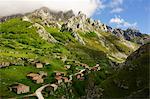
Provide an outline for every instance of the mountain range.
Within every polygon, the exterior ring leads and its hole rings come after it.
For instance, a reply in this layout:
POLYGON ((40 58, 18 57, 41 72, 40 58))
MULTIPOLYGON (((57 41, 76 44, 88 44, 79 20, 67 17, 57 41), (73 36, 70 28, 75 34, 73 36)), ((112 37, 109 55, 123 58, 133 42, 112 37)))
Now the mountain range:
POLYGON ((65 98, 71 99, 78 98, 88 99, 111 98, 142 98, 148 98, 149 87, 148 86, 149 60, 150 36, 147 34, 142 34, 139 30, 130 28, 124 30, 117 28, 112 28, 108 25, 104 24, 99 20, 94 20, 88 17, 80 11, 76 16, 71 9, 65 12, 59 11, 55 11, 51 10, 46 7, 41 8, 29 13, 12 15, 3 17, 0 17, 0 70, 1 74, 0 97, 4 98, 23 97, 30 96, 34 98, 35 96, 39 98, 41 94, 36 94, 38 88, 47 84, 52 84, 58 86, 57 90, 53 91, 48 87, 42 90, 42 97, 48 98, 52 98, 56 99, 60 98, 64 99, 65 98), (24 94, 15 94, 10 87, 15 83, 19 83, 24 84, 30 87, 30 91, 26 93, 24 88, 18 90, 24 94), (35 80, 28 78, 29 73, 36 73, 40 75, 41 71, 47 73, 45 78, 40 78, 44 81, 40 83, 36 83, 35 80), (64 76, 55 74, 59 77, 55 77, 54 73, 55 71, 60 72, 64 72, 64 76), (72 80, 65 83, 66 79, 65 81, 60 83, 58 81, 65 78, 65 77, 72 80), (79 78, 78 74, 83 75, 79 78))

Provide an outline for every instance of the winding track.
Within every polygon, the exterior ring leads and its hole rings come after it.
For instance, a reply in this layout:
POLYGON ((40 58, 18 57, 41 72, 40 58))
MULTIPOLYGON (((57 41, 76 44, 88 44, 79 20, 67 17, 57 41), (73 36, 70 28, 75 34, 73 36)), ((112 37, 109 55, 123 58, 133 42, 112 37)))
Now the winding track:
POLYGON ((46 87, 50 86, 52 84, 47 84, 43 86, 42 86, 35 91, 35 93, 38 99, 44 99, 44 98, 41 92, 42 92, 42 90, 46 87))
POLYGON ((23 96, 24 97, 36 96, 38 99, 44 99, 44 98, 41 92, 42 92, 42 90, 46 87, 51 86, 51 84, 47 84, 45 85, 44 85, 39 88, 35 91, 35 93, 23 96))

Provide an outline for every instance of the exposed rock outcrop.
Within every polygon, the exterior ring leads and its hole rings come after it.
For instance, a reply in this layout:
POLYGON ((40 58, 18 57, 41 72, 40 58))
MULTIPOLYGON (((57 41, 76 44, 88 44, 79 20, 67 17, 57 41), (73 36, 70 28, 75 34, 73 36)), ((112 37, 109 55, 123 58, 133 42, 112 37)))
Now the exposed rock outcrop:
POLYGON ((42 39, 47 40, 49 42, 56 43, 58 41, 56 40, 55 39, 51 34, 47 32, 43 26, 37 23, 36 23, 32 26, 37 28, 37 33, 38 33, 41 38, 42 36, 42 39))
POLYGON ((62 31, 78 31, 79 30, 84 32, 95 31, 97 29, 99 29, 103 31, 107 31, 107 28, 105 24, 103 24, 99 21, 94 20, 90 18, 87 18, 85 14, 84 14, 80 11, 77 16, 75 16, 71 18, 65 23, 62 25, 62 31))
POLYGON ((118 37, 124 39, 124 31, 118 28, 116 28, 111 32, 114 34, 118 37))
POLYGON ((85 45, 85 43, 82 38, 81 36, 80 38, 80 35, 78 33, 74 32, 72 34, 75 38, 80 44, 85 45))
POLYGON ((67 20, 72 17, 75 16, 72 10, 70 10, 66 12, 58 11, 50 10, 50 9, 46 7, 41 7, 43 8, 38 9, 31 13, 27 14, 30 18, 40 18, 42 20, 49 20, 53 21, 51 20, 55 21, 53 20, 58 21, 62 21, 67 20))
POLYGON ((31 22, 31 21, 27 16, 23 16, 22 18, 22 22, 23 21, 31 22))

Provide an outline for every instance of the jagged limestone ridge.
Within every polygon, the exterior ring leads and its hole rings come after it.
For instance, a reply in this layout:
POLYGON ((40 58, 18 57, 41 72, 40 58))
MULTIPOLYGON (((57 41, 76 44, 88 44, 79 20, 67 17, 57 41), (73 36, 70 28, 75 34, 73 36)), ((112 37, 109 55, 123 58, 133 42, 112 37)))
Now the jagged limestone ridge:
POLYGON ((57 41, 51 34, 47 32, 43 26, 37 23, 36 23, 32 25, 34 26, 33 27, 37 28, 37 33, 38 33, 40 37, 43 37, 41 38, 49 42, 56 43, 57 41))

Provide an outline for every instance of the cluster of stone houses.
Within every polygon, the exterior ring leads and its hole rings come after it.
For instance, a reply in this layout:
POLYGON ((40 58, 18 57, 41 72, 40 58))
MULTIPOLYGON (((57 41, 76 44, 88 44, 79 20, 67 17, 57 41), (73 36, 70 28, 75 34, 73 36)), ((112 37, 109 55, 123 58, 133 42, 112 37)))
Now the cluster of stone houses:
POLYGON ((32 80, 36 82, 38 84, 45 82, 44 81, 43 77, 48 75, 46 74, 48 73, 46 73, 42 71, 38 73, 31 73, 27 74, 27 78, 28 77, 32 80))
POLYGON ((100 65, 98 64, 94 65, 96 66, 90 67, 86 64, 82 63, 77 63, 76 66, 80 66, 84 68, 89 70, 90 71, 99 71, 100 69, 100 65))
POLYGON ((66 77, 64 72, 61 72, 55 71, 55 79, 57 82, 55 83, 59 84, 63 82, 66 83, 70 83, 71 82, 70 78, 66 77))
MULTIPOLYGON (((92 71, 99 71, 100 69, 100 65, 98 64, 95 65, 97 66, 90 67, 86 64, 81 63, 77 62, 76 61, 76 66, 80 66, 84 68, 84 69, 79 70, 77 73, 70 75, 68 76, 70 77, 67 77, 65 72, 54 71, 55 75, 55 78, 56 82, 52 84, 49 84, 51 85, 45 88, 48 88, 50 90, 56 91, 56 90, 61 83, 71 83, 73 78, 73 76, 79 80, 84 80, 85 78, 85 74, 86 74, 92 71)), ((26 85, 20 83, 14 84, 8 88, 10 88, 10 91, 13 91, 17 93, 18 94, 26 93, 30 91, 30 87, 26 85)), ((36 82, 38 84, 43 83, 44 81, 44 77, 48 75, 46 74, 48 73, 41 71, 38 73, 32 73, 32 72, 28 74, 27 73, 27 77, 28 77, 32 80, 36 82)), ((41 63, 36 63, 36 65, 39 69, 40 68, 44 65, 41 63)), ((65 65, 65 66, 68 70, 70 67, 70 65, 65 65)))
MULTIPOLYGON (((77 72, 74 74, 72 75, 74 76, 79 80, 84 80, 85 78, 85 74, 90 73, 92 71, 99 71, 101 69, 99 64, 94 65, 96 66, 90 67, 86 64, 82 63, 81 63, 77 61, 73 61, 74 64, 75 62, 75 66, 84 68, 82 69, 76 69, 77 72)), ((69 70, 71 67, 72 66, 68 64, 70 64, 70 61, 67 61, 67 65, 64 66, 65 69, 69 70)), ((71 60, 71 62, 72 62, 72 61, 71 60)))
POLYGON ((8 67, 14 65, 19 65, 24 66, 24 62, 20 60, 16 61, 18 62, 11 62, 13 61, 9 62, 8 61, 4 62, 0 62, 0 68, 3 68, 8 67))
POLYGON ((85 69, 82 69, 78 72, 74 74, 75 76, 78 80, 84 80, 86 78, 84 77, 85 75, 86 74, 92 71, 99 71, 100 69, 100 65, 98 64, 95 65, 97 66, 90 67, 86 64, 82 63, 77 63, 76 66, 80 66, 84 68, 85 69))
MULTIPOLYGON (((51 86, 48 86, 48 89, 52 89, 54 92, 62 82, 66 83, 70 83, 72 79, 70 79, 67 77, 65 77, 65 73, 63 72, 61 72, 55 71, 55 79, 58 81, 55 83, 49 85, 51 86)), ((17 94, 28 93, 30 91, 30 87, 26 85, 19 83, 15 84, 14 84, 9 87, 10 91, 13 91, 17 93, 17 94)), ((36 82, 37 84, 41 83, 45 82, 44 81, 43 77, 48 75, 46 74, 48 73, 41 71, 38 73, 31 73, 27 74, 27 78, 28 77, 32 80, 36 82)))
MULTIPOLYGON (((64 72, 60 72, 56 71, 55 74, 55 79, 57 82, 57 84, 59 84, 63 82, 68 83, 72 82, 72 76, 74 76, 79 80, 83 80, 86 78, 84 77, 86 73, 88 73, 92 71, 99 71, 100 69, 100 68, 99 64, 96 64, 96 66, 90 67, 86 64, 82 63, 79 63, 77 62, 76 66, 82 66, 84 69, 79 70, 78 72, 74 74, 69 76, 70 77, 65 77, 65 73, 64 72)), ((68 65, 63 66, 67 69, 71 69, 69 68, 72 66, 68 65)))
POLYGON ((0 68, 4 68, 12 65, 19 65, 24 66, 25 63, 28 63, 36 67, 37 68, 43 68, 45 64, 49 64, 47 63, 42 63, 33 59, 22 58, 18 58, 16 62, 11 62, 13 61, 9 62, 8 61, 4 62, 0 62, 0 68))
MULTIPOLYGON (((18 94, 27 93, 30 91, 30 87, 26 85, 19 83, 15 83, 17 84, 13 84, 9 87, 10 91, 13 91, 18 94)), ((27 74, 27 78, 28 77, 32 80, 36 82, 38 84, 43 83, 44 82, 44 78, 43 77, 47 76, 47 73, 42 71, 38 72, 40 73, 31 73, 27 74)))

